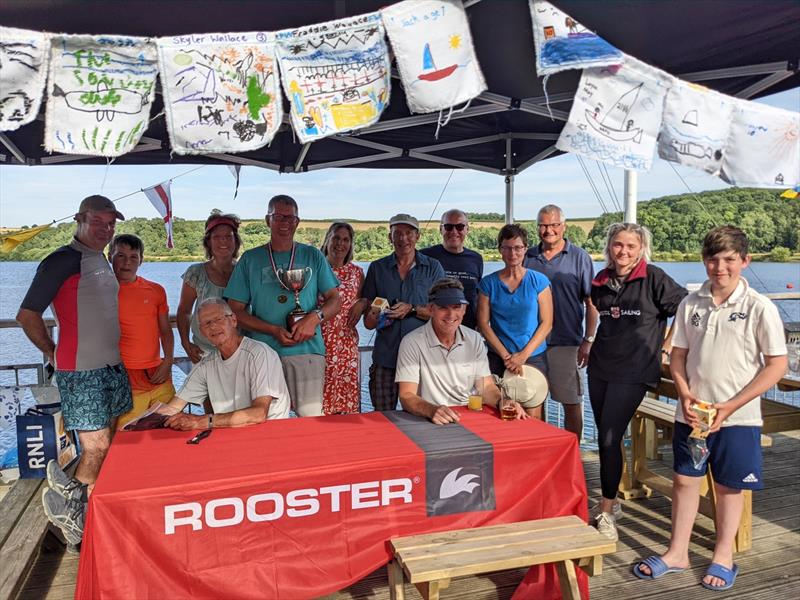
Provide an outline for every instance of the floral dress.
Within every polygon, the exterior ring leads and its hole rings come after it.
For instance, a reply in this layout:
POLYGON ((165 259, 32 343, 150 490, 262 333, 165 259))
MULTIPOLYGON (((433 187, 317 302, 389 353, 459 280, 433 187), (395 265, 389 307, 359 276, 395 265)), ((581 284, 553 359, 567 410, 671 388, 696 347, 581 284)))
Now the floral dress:
POLYGON ((360 369, 358 345, 359 337, 355 328, 347 327, 347 320, 350 309, 359 298, 359 291, 364 279, 363 270, 352 262, 332 270, 341 283, 338 289, 342 308, 336 316, 322 323, 322 333, 326 351, 326 368, 324 385, 323 406, 323 414, 352 413, 360 412, 360 369))

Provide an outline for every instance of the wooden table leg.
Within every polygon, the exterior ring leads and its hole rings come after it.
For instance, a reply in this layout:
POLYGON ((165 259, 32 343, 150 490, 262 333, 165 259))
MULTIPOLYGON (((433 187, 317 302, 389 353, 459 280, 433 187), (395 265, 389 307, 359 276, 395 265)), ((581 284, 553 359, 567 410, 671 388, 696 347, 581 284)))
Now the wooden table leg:
POLYGON ((556 567, 558 575, 561 592, 561 597, 565 600, 581 600, 575 568, 572 560, 567 560, 556 563, 556 567))
POLYGON ((752 547, 752 490, 743 490, 743 506, 741 519, 739 527, 737 531, 734 543, 734 552, 740 552, 748 550, 752 547))
POLYGON ((631 460, 628 459, 628 455, 623 442, 621 449, 623 456, 623 475, 619 487, 619 491, 624 499, 650 497, 651 491, 643 487, 638 481, 638 475, 646 464, 645 419, 635 415, 631 422, 631 460))
POLYGON ((387 566, 389 584, 390 600, 404 600, 404 574, 397 560, 392 559, 387 566))

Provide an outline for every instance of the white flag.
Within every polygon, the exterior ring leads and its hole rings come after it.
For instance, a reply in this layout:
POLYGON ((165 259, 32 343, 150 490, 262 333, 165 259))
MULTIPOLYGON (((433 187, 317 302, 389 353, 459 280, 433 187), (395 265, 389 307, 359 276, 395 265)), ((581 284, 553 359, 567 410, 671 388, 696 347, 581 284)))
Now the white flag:
POLYGON ((170 190, 171 180, 170 180, 142 190, 164 220, 167 236, 167 248, 174 248, 172 227, 173 217, 170 190))

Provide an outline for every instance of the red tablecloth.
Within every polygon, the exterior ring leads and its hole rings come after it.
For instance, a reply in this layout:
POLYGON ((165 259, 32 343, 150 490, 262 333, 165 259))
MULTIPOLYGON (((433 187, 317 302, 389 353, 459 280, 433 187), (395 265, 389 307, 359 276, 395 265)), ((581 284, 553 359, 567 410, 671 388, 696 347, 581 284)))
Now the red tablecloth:
MULTIPOLYGON (((586 519, 586 487, 576 436, 536 420, 503 422, 487 407, 482 414, 463 410, 460 425, 440 428, 404 414, 404 423, 395 423, 382 413, 283 420, 237 429, 218 429, 198 445, 185 444, 191 433, 165 430, 117 434, 90 499, 75 598, 305 598, 327 594, 351 585, 390 560, 387 541, 397 536, 574 514, 586 519), (428 516, 434 511, 451 511, 472 498, 480 501, 468 511, 428 516), (444 464, 447 482, 432 479, 444 464)), ((541 575, 552 586, 552 573, 541 575)))

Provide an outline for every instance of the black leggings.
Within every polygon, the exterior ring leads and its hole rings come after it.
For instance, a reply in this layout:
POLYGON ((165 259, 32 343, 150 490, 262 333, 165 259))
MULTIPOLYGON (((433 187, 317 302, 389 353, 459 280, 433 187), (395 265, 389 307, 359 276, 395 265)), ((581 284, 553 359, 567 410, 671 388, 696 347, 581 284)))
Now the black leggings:
POLYGON ((647 385, 643 383, 634 384, 610 382, 590 375, 588 381, 590 399, 597 431, 600 461, 600 472, 602 496, 608 500, 616 497, 623 470, 623 458, 621 450, 621 443, 626 430, 647 389, 647 385))

